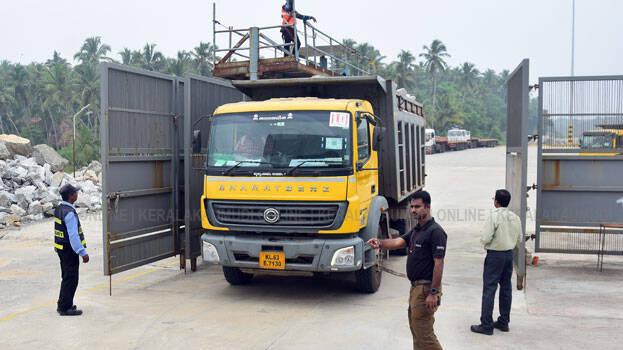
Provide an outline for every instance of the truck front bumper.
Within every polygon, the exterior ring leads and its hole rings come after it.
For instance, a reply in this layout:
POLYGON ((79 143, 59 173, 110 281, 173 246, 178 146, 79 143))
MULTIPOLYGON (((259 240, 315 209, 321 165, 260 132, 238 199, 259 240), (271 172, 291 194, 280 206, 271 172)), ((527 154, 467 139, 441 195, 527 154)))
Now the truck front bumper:
POLYGON ((296 271, 313 271, 322 272, 353 271, 361 269, 363 264, 364 242, 360 237, 339 238, 333 239, 298 237, 241 235, 225 235, 219 232, 209 231, 201 236, 203 247, 202 251, 204 261, 213 262, 218 259, 218 263, 224 266, 252 269, 259 269, 259 257, 261 251, 283 251, 286 260, 285 265, 285 270, 296 271), (340 265, 331 265, 336 251, 349 247, 354 247, 354 260, 351 266, 340 265), (214 250, 219 254, 215 257, 214 250))

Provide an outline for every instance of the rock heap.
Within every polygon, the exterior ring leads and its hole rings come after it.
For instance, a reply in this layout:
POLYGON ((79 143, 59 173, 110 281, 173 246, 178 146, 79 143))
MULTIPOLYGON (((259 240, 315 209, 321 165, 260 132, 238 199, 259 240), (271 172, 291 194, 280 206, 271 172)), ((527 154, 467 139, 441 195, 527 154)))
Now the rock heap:
POLYGON ((10 225, 19 226, 21 222, 35 221, 54 215, 54 209, 62 201, 58 190, 67 183, 81 188, 75 205, 78 212, 101 210, 101 164, 96 161, 91 162, 88 166, 77 171, 75 177, 61 171, 69 162, 63 158, 50 147, 46 145, 38 145, 32 148, 29 142, 25 143, 18 139, 12 138, 11 143, 0 137, 0 229, 10 225))

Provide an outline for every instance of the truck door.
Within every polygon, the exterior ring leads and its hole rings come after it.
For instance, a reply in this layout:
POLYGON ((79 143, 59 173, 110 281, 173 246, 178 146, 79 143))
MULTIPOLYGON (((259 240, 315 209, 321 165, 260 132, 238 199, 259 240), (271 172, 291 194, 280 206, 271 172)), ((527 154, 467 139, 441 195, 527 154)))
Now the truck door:
MULTIPOLYGON (((357 156, 357 171, 356 175, 357 179, 357 189, 361 204, 361 208, 367 208, 372 198, 378 191, 377 185, 375 180, 377 175, 376 166, 372 160, 371 145, 371 135, 369 122, 364 118, 356 118, 357 156)), ((366 222, 368 215, 368 211, 363 211, 361 216, 365 215, 365 219, 362 218, 362 222, 366 222)))

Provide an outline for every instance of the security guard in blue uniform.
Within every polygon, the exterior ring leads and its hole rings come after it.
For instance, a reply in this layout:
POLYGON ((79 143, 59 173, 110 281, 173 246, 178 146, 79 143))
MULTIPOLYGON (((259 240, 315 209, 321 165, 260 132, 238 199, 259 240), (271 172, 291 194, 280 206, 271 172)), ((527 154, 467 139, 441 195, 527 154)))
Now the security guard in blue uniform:
POLYGON ((67 184, 60 189, 60 193, 63 201, 59 204, 55 210, 54 248, 59 256, 62 274, 62 281, 57 306, 57 312, 63 316, 77 316, 82 314, 82 311, 76 308, 73 301, 79 278, 79 257, 82 257, 83 263, 89 262, 89 256, 86 251, 86 243, 80 222, 76 211, 73 204, 77 199, 80 188, 67 184))

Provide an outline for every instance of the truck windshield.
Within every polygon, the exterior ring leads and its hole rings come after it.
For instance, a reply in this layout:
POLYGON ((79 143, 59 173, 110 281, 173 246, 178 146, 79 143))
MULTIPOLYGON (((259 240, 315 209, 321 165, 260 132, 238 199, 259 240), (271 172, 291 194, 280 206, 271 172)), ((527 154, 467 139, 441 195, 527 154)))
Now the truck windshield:
POLYGON ((581 148, 587 148, 585 149, 594 148, 613 148, 613 135, 609 135, 584 135, 582 141, 581 148))
POLYGON ((207 163, 209 170, 222 170, 236 166, 236 172, 245 171, 266 171, 270 172, 279 171, 283 172, 297 166, 297 173, 304 173, 304 169, 342 169, 351 167, 351 113, 342 111, 273 111, 271 112, 257 112, 215 115, 211 122, 207 163))
POLYGON ((462 135, 461 131, 457 130, 449 130, 448 132, 448 136, 453 137, 455 137, 462 136, 462 135))

